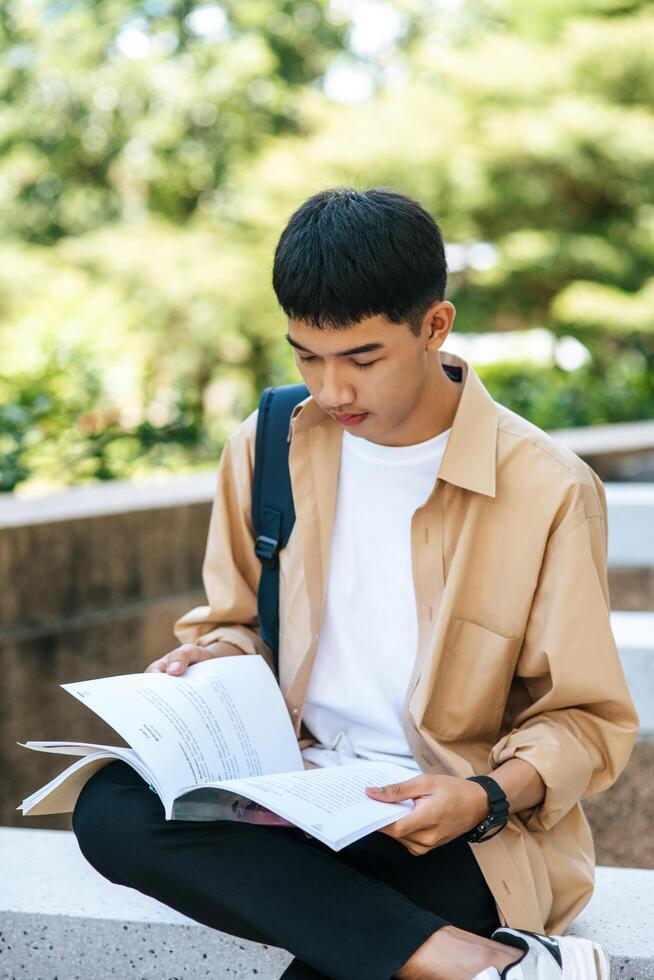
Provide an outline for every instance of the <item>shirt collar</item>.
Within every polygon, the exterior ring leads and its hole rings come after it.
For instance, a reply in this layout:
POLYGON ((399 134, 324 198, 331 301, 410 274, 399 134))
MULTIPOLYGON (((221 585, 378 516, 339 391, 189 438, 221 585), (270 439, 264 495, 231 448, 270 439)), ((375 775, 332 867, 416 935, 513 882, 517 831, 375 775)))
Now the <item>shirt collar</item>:
MULTIPOLYGON (((497 405, 470 364, 458 355, 440 349, 438 353, 442 364, 459 369, 463 388, 439 471, 438 478, 462 488, 494 497, 496 490, 496 452, 498 419, 497 405)), ((338 426, 337 422, 321 409, 310 394, 294 407, 290 419, 287 441, 290 442, 293 434, 318 424, 338 426)))

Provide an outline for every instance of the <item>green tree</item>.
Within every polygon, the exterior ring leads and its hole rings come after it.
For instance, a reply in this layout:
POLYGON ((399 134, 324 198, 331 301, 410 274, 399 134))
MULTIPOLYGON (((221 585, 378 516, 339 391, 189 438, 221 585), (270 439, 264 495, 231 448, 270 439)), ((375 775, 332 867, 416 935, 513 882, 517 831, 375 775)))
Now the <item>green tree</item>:
POLYGON ((414 194, 439 218, 449 243, 457 246, 460 260, 452 263, 449 295, 458 308, 456 331, 508 330, 536 326, 581 339, 591 350, 598 384, 615 359, 626 355, 644 371, 654 371, 654 73, 650 54, 654 40, 654 11, 650 4, 544 3, 531 21, 524 4, 470 4, 452 26, 450 43, 445 44, 437 22, 409 49, 410 79, 403 88, 382 94, 372 102, 346 108, 309 105, 322 124, 312 138, 280 140, 255 159, 244 179, 257 190, 254 210, 270 192, 288 201, 288 211, 306 195, 329 183, 386 184, 414 194))
POLYGON ((224 177, 268 137, 298 130, 297 92, 321 77, 332 56, 343 49, 347 23, 329 17, 326 0, 237 0, 200 4, 184 0, 117 0, 91 4, 45 0, 18 0, 0 7, 0 96, 3 105, 0 138, 0 180, 4 189, 1 214, 4 233, 47 244, 64 235, 80 235, 109 221, 151 211, 182 222, 201 204, 219 200, 224 177))
POLYGON ((481 372, 497 398, 546 428, 652 416, 654 365, 654 73, 651 66, 654 14, 650 4, 612 0, 545 1, 537 6, 488 0, 464 3, 449 19, 426 2, 399 0, 393 5, 404 17, 401 37, 380 54, 360 58, 380 85, 375 95, 361 104, 339 105, 325 98, 319 78, 350 43, 346 19, 334 20, 332 4, 247 2, 223 5, 119 0, 90 4, 18 0, 0 9, 0 82, 4 96, 0 134, 0 196, 5 237, 0 247, 0 443, 5 489, 39 481, 55 483, 137 476, 152 469, 214 464, 226 434, 255 404, 261 387, 298 379, 269 280, 274 245, 289 214, 309 193, 336 184, 392 186, 418 197, 439 219, 451 247, 449 296, 457 306, 456 331, 505 330, 535 326, 578 337, 592 350, 592 363, 576 372, 509 364, 481 372))

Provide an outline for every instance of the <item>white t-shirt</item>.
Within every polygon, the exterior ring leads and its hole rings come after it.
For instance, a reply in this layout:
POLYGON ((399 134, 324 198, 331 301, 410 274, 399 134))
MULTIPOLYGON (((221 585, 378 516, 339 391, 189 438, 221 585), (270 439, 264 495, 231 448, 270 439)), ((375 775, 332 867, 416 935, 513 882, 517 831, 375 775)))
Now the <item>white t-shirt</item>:
POLYGON ((303 758, 320 766, 347 763, 362 759, 390 761, 420 770, 420 765, 413 758, 401 724, 402 707, 417 654, 418 626, 411 551, 411 523, 414 512, 431 495, 451 429, 424 442, 402 447, 383 446, 344 431, 338 483, 333 534, 323 621, 302 718, 318 743, 302 750, 303 758))

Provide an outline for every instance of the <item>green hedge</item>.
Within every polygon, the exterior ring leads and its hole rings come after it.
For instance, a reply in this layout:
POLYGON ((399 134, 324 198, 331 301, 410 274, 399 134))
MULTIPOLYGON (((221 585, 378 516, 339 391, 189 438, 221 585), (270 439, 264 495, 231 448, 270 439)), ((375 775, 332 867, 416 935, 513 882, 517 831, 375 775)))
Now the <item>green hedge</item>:
MULTIPOLYGON (((83 359, 72 357, 52 359, 38 376, 13 378, 12 383, 0 383, 0 490, 10 491, 29 482, 55 486, 101 480, 124 479, 165 471, 180 471, 216 465, 224 440, 224 431, 217 430, 197 399, 181 396, 171 420, 158 426, 144 420, 129 428, 98 416, 96 402, 102 382, 83 359)), ((654 378, 638 360, 622 358, 604 377, 587 366, 571 373, 556 367, 543 368, 531 363, 500 363, 478 368, 478 373, 496 400, 542 428, 549 429, 654 418, 654 378)), ((273 384, 292 380, 275 378, 273 384)))
POLYGON ((495 399, 543 429, 550 429, 632 421, 654 417, 654 375, 647 371, 646 363, 635 355, 624 356, 601 375, 590 364, 571 373, 555 366, 544 369, 531 363, 500 363, 479 368, 478 373, 495 399))

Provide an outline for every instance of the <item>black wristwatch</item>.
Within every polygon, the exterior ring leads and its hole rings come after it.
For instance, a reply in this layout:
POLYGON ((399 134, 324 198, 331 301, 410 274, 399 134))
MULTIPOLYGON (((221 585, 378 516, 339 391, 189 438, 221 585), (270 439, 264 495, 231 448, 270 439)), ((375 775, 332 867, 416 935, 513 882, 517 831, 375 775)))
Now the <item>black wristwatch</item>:
POLYGON ((490 807, 489 814, 475 827, 467 834, 466 839, 469 843, 481 842, 494 836, 508 823, 509 813, 509 803, 506 795, 499 785, 492 777, 485 775, 466 777, 471 781, 476 781, 483 787, 488 796, 490 807))

